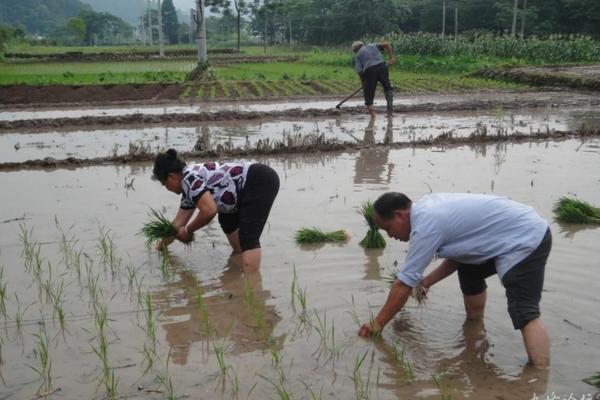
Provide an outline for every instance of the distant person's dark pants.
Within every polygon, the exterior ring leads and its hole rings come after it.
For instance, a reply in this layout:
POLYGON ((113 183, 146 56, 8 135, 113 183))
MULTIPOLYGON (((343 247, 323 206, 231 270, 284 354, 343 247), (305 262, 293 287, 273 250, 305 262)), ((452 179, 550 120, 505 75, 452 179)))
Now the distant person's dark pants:
POLYGON ((388 67, 384 62, 367 68, 361 75, 365 104, 367 106, 373 105, 377 83, 381 82, 385 92, 389 92, 393 90, 389 78, 388 67))

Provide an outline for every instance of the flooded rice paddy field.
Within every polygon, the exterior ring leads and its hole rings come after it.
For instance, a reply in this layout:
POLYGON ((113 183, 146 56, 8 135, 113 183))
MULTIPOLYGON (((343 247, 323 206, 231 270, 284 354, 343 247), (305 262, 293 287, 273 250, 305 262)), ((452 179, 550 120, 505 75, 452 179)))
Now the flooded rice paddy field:
POLYGON ((443 135, 455 137, 468 137, 473 134, 503 135, 530 134, 560 131, 575 131, 582 128, 593 129, 600 127, 600 114, 597 107, 585 107, 556 109, 552 107, 511 110, 466 111, 456 112, 420 113, 398 114, 391 118, 381 117, 370 119, 364 115, 342 115, 334 117, 319 117, 311 119, 269 119, 246 121, 203 122, 195 124, 171 124, 156 126, 146 126, 132 125, 113 128, 99 127, 73 130, 66 128, 50 131, 25 129, 0 133, 0 159, 4 162, 21 162, 34 159, 52 158, 58 160, 70 157, 89 158, 126 155, 132 151, 153 151, 170 146, 180 151, 205 150, 229 150, 254 148, 260 143, 275 143, 280 142, 300 144, 304 141, 313 142, 317 137, 341 143, 371 144, 376 143, 402 143, 434 138, 443 135))
MULTIPOLYGON (((271 165, 281 176, 281 189, 262 237, 263 260, 260 274, 244 278, 216 221, 198 233, 192 247, 173 244, 168 260, 145 248, 143 238, 136 236, 151 206, 174 216, 179 199, 150 178, 150 163, 65 169, 0 172, 0 263, 3 267, 5 311, 2 315, 0 400, 30 398, 39 392, 61 387, 51 398, 106 398, 110 385, 123 398, 165 398, 172 394, 196 399, 265 398, 380 399, 412 398, 431 399, 532 399, 533 394, 592 395, 598 390, 580 381, 598 370, 600 323, 597 318, 598 290, 597 280, 599 229, 551 224, 555 242, 547 267, 541 313, 551 335, 553 364, 549 371, 533 371, 524 366, 526 358, 520 333, 512 329, 499 279, 490 278, 485 324, 466 324, 457 278, 451 277, 432 288, 426 309, 410 301, 384 331, 381 339, 369 340, 357 337, 358 321, 365 322, 385 301, 388 286, 383 279, 395 262, 402 263, 408 247, 403 243, 389 241, 385 250, 363 250, 358 243, 366 231, 358 206, 388 190, 403 191, 414 199, 432 191, 499 193, 535 207, 547 220, 552 221, 552 203, 562 195, 573 194, 600 205, 600 139, 590 139, 423 149, 389 149, 381 147, 324 155, 297 155, 254 159, 271 165), (297 228, 313 226, 326 230, 345 229, 353 235, 346 244, 299 248, 292 239, 297 228), (41 354, 47 354, 52 366, 42 369, 41 354)), ((152 146, 182 145, 171 130, 167 140, 161 131, 146 134, 161 136, 152 146)), ((385 117, 375 121, 378 140, 386 128, 385 117)), ((419 125, 442 125, 443 114, 419 125)), ((569 111, 549 117, 552 122, 569 118, 569 111)), ((357 136, 369 121, 355 120, 357 136)), ((71 137, 97 135, 84 131, 71 137)), ((457 127, 460 119, 474 116, 454 116, 457 127)))

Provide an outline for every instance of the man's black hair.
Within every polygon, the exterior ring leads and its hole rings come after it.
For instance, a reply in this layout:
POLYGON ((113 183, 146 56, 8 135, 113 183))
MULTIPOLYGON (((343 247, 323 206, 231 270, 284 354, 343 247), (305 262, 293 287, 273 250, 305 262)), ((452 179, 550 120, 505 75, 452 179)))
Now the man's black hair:
POLYGON ((162 183, 167 180, 169 173, 181 173, 187 164, 179 157, 175 149, 170 149, 165 152, 157 154, 154 161, 153 174, 153 179, 160 181, 162 183))
POLYGON ((375 212, 384 219, 388 219, 392 218, 395 210, 403 210, 408 208, 411 206, 412 202, 405 194, 397 192, 389 192, 380 196, 373 204, 375 212))

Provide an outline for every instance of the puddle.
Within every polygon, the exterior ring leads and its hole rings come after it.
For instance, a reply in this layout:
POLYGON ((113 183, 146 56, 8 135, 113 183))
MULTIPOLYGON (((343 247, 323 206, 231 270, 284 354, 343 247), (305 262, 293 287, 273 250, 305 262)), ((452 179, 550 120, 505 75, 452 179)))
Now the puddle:
POLYGON ((539 109, 456 112, 416 113, 395 116, 391 119, 382 116, 372 120, 363 115, 344 115, 336 118, 292 119, 276 119, 257 121, 231 121, 198 123, 193 126, 180 124, 145 127, 135 127, 127 126, 115 129, 42 131, 30 132, 24 131, 0 133, 0 160, 5 163, 50 158, 61 160, 69 157, 80 158, 91 158, 127 155, 130 151, 130 146, 141 147, 153 152, 170 146, 180 151, 256 148, 258 142, 298 141, 304 138, 322 136, 325 140, 343 143, 404 143, 447 135, 454 137, 468 137, 475 132, 485 132, 489 135, 496 135, 500 131, 508 135, 561 131, 575 131, 581 128, 600 129, 600 114, 596 108, 563 108, 559 110, 548 107, 539 109))
POLYGON ((592 394, 597 390, 580 381, 598 370, 600 326, 597 316, 597 246, 600 228, 575 230, 552 223, 554 244, 547 268, 542 314, 551 336, 553 364, 551 370, 536 374, 522 367, 526 359, 520 334, 514 331, 506 311, 504 292, 498 280, 490 277, 485 326, 463 325, 463 308, 456 279, 451 277, 432 288, 427 308, 421 310, 411 301, 377 341, 358 339, 352 315, 352 298, 360 321, 365 321, 386 300, 387 288, 381 278, 396 259, 401 262, 408 247, 401 242, 389 242, 384 251, 364 251, 358 244, 366 229, 357 209, 361 202, 389 190, 399 190, 416 199, 432 190, 504 194, 532 206, 550 221, 552 204, 560 195, 573 194, 600 205, 600 181, 597 174, 598 157, 599 139, 519 144, 507 143, 457 147, 450 150, 376 148, 323 156, 312 154, 259 159, 275 168, 281 177, 281 190, 262 238, 263 256, 261 275, 253 278, 254 293, 249 292, 216 221, 200 232, 192 248, 173 245, 171 263, 161 271, 161 258, 145 248, 143 239, 136 235, 150 206, 174 215, 179 200, 150 179, 151 165, 103 166, 72 169, 1 172, 0 259, 7 285, 5 329, 0 330, 2 356, 3 398, 32 398, 42 382, 27 365, 38 366, 35 334, 39 333, 42 318, 48 334, 54 386, 67 398, 104 398, 104 386, 98 384, 102 364, 90 347, 98 344, 90 293, 101 290, 99 303, 108 306, 108 359, 118 379, 118 395, 160 399, 167 395, 154 376, 165 375, 165 364, 170 350, 169 374, 176 394, 200 398, 256 398, 277 398, 277 386, 297 398, 309 397, 308 390, 327 398, 407 398, 440 399, 440 392, 431 375, 435 375, 445 394, 457 399, 524 398, 554 393, 562 396, 592 394), (44 291, 38 291, 38 280, 24 268, 19 223, 33 229, 33 240, 41 241, 42 283, 48 280, 51 265, 51 287, 58 288, 62 280, 66 326, 63 334, 44 291), (293 232, 303 226, 349 230, 353 236, 346 245, 304 249, 295 246, 293 232), (155 368, 143 376, 147 365, 143 349, 148 346, 146 293, 154 310, 156 342, 155 368), (298 297, 292 307, 291 290, 295 268, 297 274, 296 287, 306 290, 307 309, 312 325, 302 324, 298 297), (99 245, 99 224, 107 228, 113 244, 113 257, 103 261, 99 245), (221 379, 215 349, 222 349, 228 377, 221 379), (321 340, 315 311, 326 324, 326 341, 321 340), (205 315, 217 333, 209 339, 205 329, 205 315), (72 252, 65 249, 83 249, 78 270, 72 252), (19 309, 23 312, 19 330, 15 318, 19 309), (63 241, 55 221, 59 222, 68 241, 63 241), (355 371, 355 364, 365 355, 363 364, 355 371), (198 293, 206 307, 198 307, 198 293), (398 359, 404 347, 403 363, 398 359))

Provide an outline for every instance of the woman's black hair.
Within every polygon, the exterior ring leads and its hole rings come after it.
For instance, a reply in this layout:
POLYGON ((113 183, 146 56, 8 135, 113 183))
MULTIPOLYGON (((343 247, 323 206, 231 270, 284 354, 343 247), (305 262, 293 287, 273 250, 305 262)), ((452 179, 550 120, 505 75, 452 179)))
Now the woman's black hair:
POLYGON ((157 154, 154 161, 153 174, 153 179, 160 181, 162 183, 167 180, 169 173, 181 173, 187 164, 179 157, 175 149, 170 149, 165 152, 157 154))
POLYGON ((411 206, 412 202, 405 194, 397 192, 389 192, 382 195, 374 202, 373 206, 376 213, 380 216, 385 219, 390 219, 393 217, 394 211, 407 209, 411 206))

